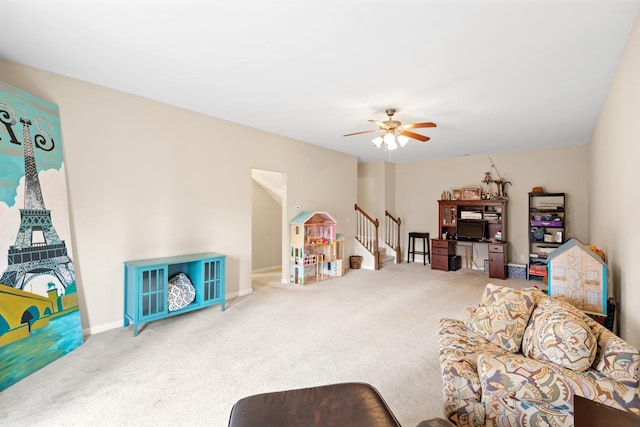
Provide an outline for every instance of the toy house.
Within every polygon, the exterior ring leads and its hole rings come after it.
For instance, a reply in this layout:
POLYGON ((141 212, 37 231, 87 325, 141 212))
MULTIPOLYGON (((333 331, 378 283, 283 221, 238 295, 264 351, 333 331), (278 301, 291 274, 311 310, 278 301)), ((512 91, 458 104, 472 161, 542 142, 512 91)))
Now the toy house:
POLYGON ((557 296, 562 295, 566 300, 587 313, 607 316, 607 267, 602 258, 595 252, 577 240, 571 239, 548 255, 549 277, 548 291, 550 296, 557 296))
POLYGON ((343 258, 343 237, 336 233, 336 222, 327 212, 319 212, 303 211, 290 221, 290 282, 302 285, 338 276, 342 276, 343 272, 342 262, 343 258))

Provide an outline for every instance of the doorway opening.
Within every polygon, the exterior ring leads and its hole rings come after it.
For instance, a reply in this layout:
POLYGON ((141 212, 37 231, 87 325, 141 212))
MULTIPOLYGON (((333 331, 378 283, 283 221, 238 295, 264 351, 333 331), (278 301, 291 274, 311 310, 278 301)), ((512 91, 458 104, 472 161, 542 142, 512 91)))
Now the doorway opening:
POLYGON ((286 173, 252 168, 251 172, 252 182, 252 228, 251 232, 252 240, 252 274, 281 271, 281 283, 288 283, 287 233, 288 221, 286 217, 286 196, 287 192, 286 173))

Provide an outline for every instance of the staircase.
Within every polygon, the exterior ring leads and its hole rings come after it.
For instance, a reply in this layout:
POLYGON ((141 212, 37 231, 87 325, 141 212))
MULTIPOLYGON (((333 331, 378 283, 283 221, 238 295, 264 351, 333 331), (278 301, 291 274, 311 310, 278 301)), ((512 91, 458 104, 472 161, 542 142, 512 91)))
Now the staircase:
POLYGON ((380 268, 382 268, 387 265, 396 263, 396 259, 395 252, 391 249, 389 249, 385 246, 383 246, 378 248, 379 252, 379 256, 380 268), (388 253, 388 251, 390 252, 392 253, 388 253))
POLYGON ((394 217, 385 210, 385 237, 383 242, 379 241, 379 221, 374 219, 363 210, 355 203, 355 208, 357 215, 355 255, 359 255, 363 257, 361 268, 365 269, 378 270, 386 265, 393 263, 400 263, 401 257, 399 240, 400 224, 400 219, 394 217))

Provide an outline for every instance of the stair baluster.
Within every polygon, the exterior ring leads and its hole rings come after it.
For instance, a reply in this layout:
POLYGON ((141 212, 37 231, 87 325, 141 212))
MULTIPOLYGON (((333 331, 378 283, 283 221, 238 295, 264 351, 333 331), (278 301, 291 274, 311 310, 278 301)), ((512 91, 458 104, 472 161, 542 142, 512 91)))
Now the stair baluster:
POLYGON ((400 228, 401 222, 400 218, 396 218, 392 216, 389 212, 385 210, 385 217, 386 221, 385 226, 385 243, 392 248, 393 248, 396 253, 396 263, 400 263, 402 258, 401 259, 400 236, 400 228))
POLYGON ((378 245, 378 235, 379 221, 371 217, 356 204, 355 205, 355 209, 357 213, 357 225, 356 238, 374 257, 374 264, 375 270, 380 270, 380 259, 378 245))

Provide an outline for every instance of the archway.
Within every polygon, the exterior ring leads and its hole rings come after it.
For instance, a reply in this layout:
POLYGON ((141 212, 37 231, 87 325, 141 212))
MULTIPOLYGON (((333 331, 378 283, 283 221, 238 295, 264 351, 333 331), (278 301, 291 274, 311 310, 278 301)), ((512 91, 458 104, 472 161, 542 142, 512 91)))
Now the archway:
POLYGON ((39 312, 37 308, 33 306, 31 306, 24 311, 21 317, 21 323, 27 323, 29 328, 30 333, 31 331, 31 327, 34 322, 40 318, 40 316, 39 312))

